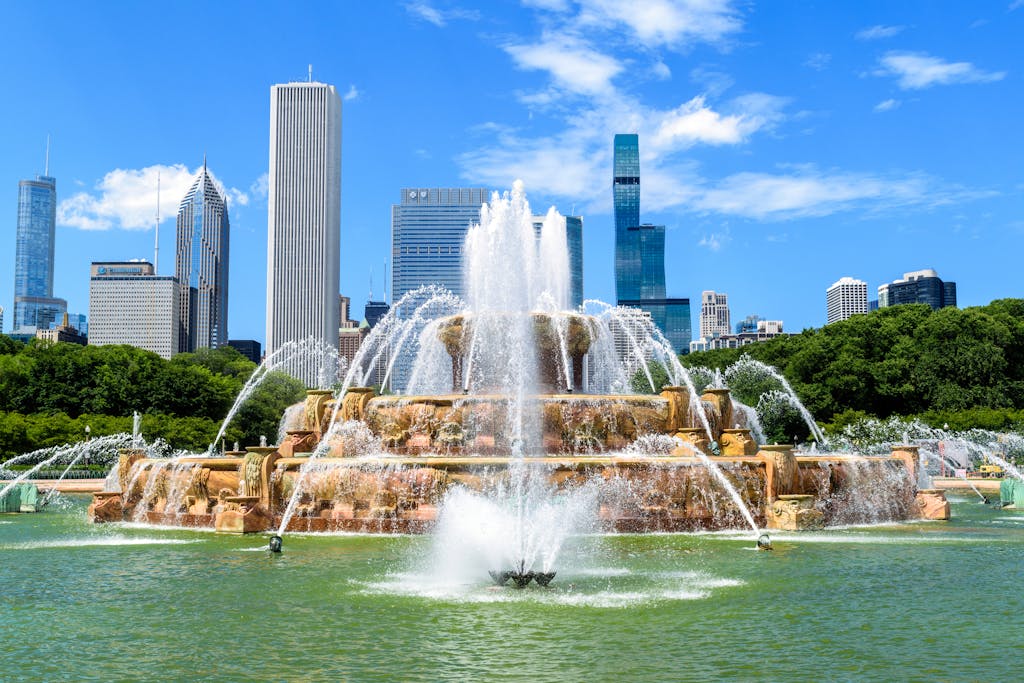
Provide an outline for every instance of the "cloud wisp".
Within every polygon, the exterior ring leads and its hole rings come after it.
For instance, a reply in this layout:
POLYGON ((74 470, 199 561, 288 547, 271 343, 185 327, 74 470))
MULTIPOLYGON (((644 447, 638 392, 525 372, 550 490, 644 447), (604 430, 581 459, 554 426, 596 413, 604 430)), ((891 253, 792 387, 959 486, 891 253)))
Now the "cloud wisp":
MULTIPOLYGON (((93 192, 79 192, 60 202, 57 212, 57 224, 84 230, 105 230, 118 228, 128 230, 150 230, 155 226, 158 201, 157 179, 159 175, 161 222, 176 215, 177 206, 191 187, 200 169, 190 170, 183 164, 154 165, 138 169, 116 169, 107 173, 96 185, 93 192)), ((249 204, 249 194, 234 187, 226 187, 210 172, 216 185, 231 207, 249 204)))
POLYGON ((893 37, 899 34, 904 30, 904 26, 875 25, 861 30, 855 34, 855 38, 859 40, 866 41, 878 40, 893 37))
POLYGON ((405 4, 406 11, 417 19, 434 25, 439 28, 443 28, 452 20, 477 20, 481 17, 478 11, 468 10, 458 8, 443 10, 437 8, 425 1, 418 1, 405 4))
POLYGON ((1007 73, 1001 71, 993 72, 983 70, 968 62, 950 62, 924 53, 891 51, 879 59, 879 69, 875 71, 875 75, 896 77, 899 88, 906 90, 923 89, 938 85, 974 83, 987 83, 1002 80, 1007 73))

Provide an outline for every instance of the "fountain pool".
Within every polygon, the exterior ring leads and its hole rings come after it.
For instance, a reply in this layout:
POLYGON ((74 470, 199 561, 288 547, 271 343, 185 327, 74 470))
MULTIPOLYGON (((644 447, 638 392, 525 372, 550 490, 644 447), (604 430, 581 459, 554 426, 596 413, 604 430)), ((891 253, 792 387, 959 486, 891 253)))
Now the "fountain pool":
POLYGON ((1016 626, 1023 607, 1018 574, 1024 560, 1024 513, 993 510, 966 497, 953 499, 953 521, 841 528, 799 533, 773 532, 774 553, 754 552, 747 532, 593 535, 574 537, 550 589, 495 590, 486 574, 439 581, 430 536, 291 534, 284 554, 270 555, 262 538, 119 523, 88 525, 81 498, 67 510, 0 518, 0 585, 4 586, 3 676, 31 680, 213 679, 220 680, 609 680, 1016 680, 1024 636, 1016 626))

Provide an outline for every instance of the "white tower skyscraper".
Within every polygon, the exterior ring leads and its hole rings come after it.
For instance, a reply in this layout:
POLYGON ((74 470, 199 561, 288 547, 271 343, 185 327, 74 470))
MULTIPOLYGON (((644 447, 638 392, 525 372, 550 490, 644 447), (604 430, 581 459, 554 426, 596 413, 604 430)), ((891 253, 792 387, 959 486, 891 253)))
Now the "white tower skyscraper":
MULTIPOLYGON (((313 338, 336 350, 338 344, 339 312, 341 140, 341 100, 334 86, 311 81, 275 85, 271 87, 270 158, 268 185, 268 236, 266 350, 268 357, 287 342, 313 338)), ((288 364, 287 370, 310 386, 334 381, 336 377, 323 377, 320 361, 308 356, 288 364)))
POLYGON ((864 314, 868 313, 867 298, 867 286, 866 282, 849 277, 843 277, 826 290, 827 308, 827 324, 847 319, 856 314, 864 314))

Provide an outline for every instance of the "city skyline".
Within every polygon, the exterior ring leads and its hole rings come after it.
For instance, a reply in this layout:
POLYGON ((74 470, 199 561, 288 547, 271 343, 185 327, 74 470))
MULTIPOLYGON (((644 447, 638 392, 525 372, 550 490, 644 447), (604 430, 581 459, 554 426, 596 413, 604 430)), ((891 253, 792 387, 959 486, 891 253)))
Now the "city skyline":
MULTIPOLYGON (((786 320, 789 331, 825 324, 819 292, 848 273, 877 286, 904 272, 931 267, 958 283, 958 305, 969 306, 1023 293, 1011 258, 1024 244, 1020 215, 1019 80, 1024 60, 1012 41, 1024 25, 1024 12, 1007 2, 948 7, 938 14, 921 2, 813 8, 711 3, 684 23, 621 15, 594 3, 508 6, 413 2, 367 6, 255 7, 239 13, 231 3, 205 10, 204 21, 173 56, 145 49, 140 27, 152 18, 148 9, 12 6, 0 49, 19 105, 0 114, 11 137, 0 167, 0 187, 7 187, 3 242, 13 249, 16 182, 43 172, 46 134, 54 134, 50 170, 60 179, 54 289, 74 312, 87 309, 88 262, 152 257, 157 172, 169 207, 184 196, 204 150, 219 160, 217 181, 228 199, 234 226, 231 337, 263 339, 263 274, 251 266, 265 261, 268 86, 305 77, 312 62, 315 78, 336 84, 346 103, 346 146, 341 290, 359 311, 371 267, 378 270, 388 255, 387 212, 397 188, 475 185, 506 189, 520 176, 538 214, 552 204, 585 218, 585 297, 614 301, 609 139, 615 132, 636 131, 644 141, 644 219, 666 226, 666 256, 683 266, 667 271, 668 290, 695 300, 702 289, 727 290, 736 317, 757 313, 786 320), (203 74, 190 101, 173 101, 160 84, 189 69, 203 74), (370 69, 360 60, 385 38, 393 50, 370 69), (201 118, 188 111, 196 100, 210 107, 201 118), (127 64, 120 56, 124 48, 141 55, 127 64)), ((14 258, 0 261, 0 295, 11 327, 14 258)), ((173 213, 163 215, 162 250, 172 250, 173 213)), ((664 3, 668 19, 679 18, 685 3, 664 3)))

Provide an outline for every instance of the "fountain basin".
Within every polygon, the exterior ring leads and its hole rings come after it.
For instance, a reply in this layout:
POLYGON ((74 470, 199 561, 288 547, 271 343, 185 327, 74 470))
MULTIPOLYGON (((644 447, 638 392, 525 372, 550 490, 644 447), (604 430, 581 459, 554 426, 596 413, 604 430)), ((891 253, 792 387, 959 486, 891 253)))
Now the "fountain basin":
MULTIPOLYGON (((743 517, 725 489, 712 477, 704 463, 694 456, 590 455, 534 455, 516 459, 507 455, 322 457, 311 463, 307 457, 282 458, 272 451, 231 458, 186 458, 175 467, 154 467, 161 461, 139 460, 132 463, 132 489, 125 494, 100 494, 93 500, 96 511, 111 505, 110 513, 93 515, 96 522, 135 517, 138 506, 145 510, 145 520, 155 524, 210 528, 233 533, 250 533, 279 528, 285 510, 303 476, 302 488, 286 531, 354 531, 374 533, 424 533, 433 528, 446 495, 457 487, 486 494, 507 486, 511 469, 525 467, 541 473, 554 493, 593 488, 593 515, 599 530, 623 532, 680 531, 744 527, 743 517), (168 500, 182 501, 186 511, 168 509, 168 500), (119 517, 113 507, 127 499, 119 517), (201 486, 217 477, 219 487, 201 486), (150 476, 160 477, 163 481, 149 483, 150 476), (204 472, 207 459, 212 470, 204 472), (236 495, 242 487, 248 495, 236 495)), ((786 449, 781 464, 779 449, 763 450, 752 456, 715 457, 716 462, 761 526, 796 529, 857 521, 858 507, 879 489, 886 492, 885 506, 900 519, 913 519, 931 513, 915 503, 915 491, 901 457, 803 456, 786 449)), ((945 502, 941 492, 925 494, 945 502)))

